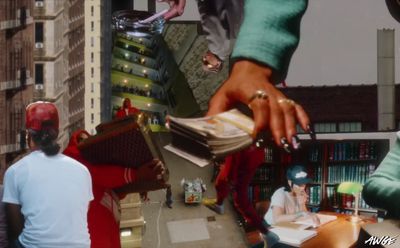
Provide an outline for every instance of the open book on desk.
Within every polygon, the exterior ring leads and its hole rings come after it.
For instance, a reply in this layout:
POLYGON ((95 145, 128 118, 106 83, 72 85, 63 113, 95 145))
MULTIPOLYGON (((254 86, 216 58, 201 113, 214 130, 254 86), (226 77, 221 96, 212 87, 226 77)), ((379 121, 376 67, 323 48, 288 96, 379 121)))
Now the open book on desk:
POLYGON ((285 244, 297 247, 300 247, 301 244, 306 241, 317 235, 317 231, 313 230, 298 230, 290 228, 278 227, 274 227, 270 229, 268 229, 277 235, 279 236, 279 243, 285 244))
POLYGON ((192 155, 206 160, 223 158, 225 156, 244 149, 252 144, 253 140, 251 134, 254 128, 254 124, 253 120, 236 109, 235 109, 212 116, 197 118, 183 118, 169 117, 168 126, 171 132, 172 138, 171 144, 175 149, 167 149, 186 159, 183 153, 192 155), (183 151, 181 154, 179 151, 183 151))
POLYGON ((337 216, 331 215, 320 214, 316 214, 320 221, 320 223, 319 225, 315 224, 311 218, 301 219, 303 220, 298 220, 293 223, 298 224, 299 224, 304 226, 316 228, 317 227, 325 224, 329 222, 333 221, 337 219, 337 216))

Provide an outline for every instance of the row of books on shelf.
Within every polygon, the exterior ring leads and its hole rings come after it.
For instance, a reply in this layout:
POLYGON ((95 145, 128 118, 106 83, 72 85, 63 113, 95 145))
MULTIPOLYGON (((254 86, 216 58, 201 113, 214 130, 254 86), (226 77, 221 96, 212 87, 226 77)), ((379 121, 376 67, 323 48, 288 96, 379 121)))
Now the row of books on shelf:
POLYGON ((270 163, 274 162, 273 149, 272 147, 267 147, 264 149, 265 155, 265 159, 264 161, 268 163, 270 163))
MULTIPOLYGON (((343 209, 348 208, 355 208, 355 198, 353 195, 337 193, 336 188, 334 187, 328 187, 326 188, 327 192, 327 196, 328 202, 330 206, 343 209)), ((372 209, 371 207, 367 205, 365 201, 360 197, 359 199, 358 206, 359 209, 372 209)))
POLYGON ((321 201, 321 186, 314 186, 306 189, 306 191, 309 197, 308 202, 308 204, 315 205, 319 205, 321 201))
POLYGON ((323 160, 322 159, 322 146, 320 145, 313 145, 310 147, 309 154, 309 161, 315 162, 323 160))
POLYGON ((248 189, 248 196, 249 200, 253 202, 257 202, 266 200, 270 200, 271 197, 275 190, 273 187, 264 185, 250 185, 248 189))
POLYGON ((263 166, 257 169, 257 170, 253 178, 253 181, 259 181, 272 182, 276 179, 275 170, 274 166, 268 165, 270 166, 263 166))
POLYGON ((320 165, 316 165, 318 166, 314 166, 313 170, 308 171, 309 175, 309 177, 313 179, 313 182, 320 183, 322 179, 322 166, 320 165))
POLYGON ((328 157, 330 161, 357 160, 370 160, 377 159, 377 143, 373 141, 353 141, 349 142, 344 142, 333 144, 329 144, 328 151, 328 157))
POLYGON ((375 170, 376 168, 375 164, 366 163, 364 164, 351 164, 329 165, 328 168, 328 183, 339 183, 343 181, 349 181, 358 182, 362 184, 364 183, 375 170))

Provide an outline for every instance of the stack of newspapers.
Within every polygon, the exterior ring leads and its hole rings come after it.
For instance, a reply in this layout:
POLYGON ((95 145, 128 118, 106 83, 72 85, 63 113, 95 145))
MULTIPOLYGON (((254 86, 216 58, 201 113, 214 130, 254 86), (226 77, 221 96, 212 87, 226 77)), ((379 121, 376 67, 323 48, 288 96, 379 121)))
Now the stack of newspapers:
POLYGON ((172 143, 165 148, 187 159, 193 158, 202 159, 206 161, 213 159, 219 159, 248 147, 252 144, 253 140, 251 134, 254 128, 254 124, 253 120, 236 109, 235 109, 215 115, 201 118, 178 118, 170 116, 168 126, 172 135, 172 143))

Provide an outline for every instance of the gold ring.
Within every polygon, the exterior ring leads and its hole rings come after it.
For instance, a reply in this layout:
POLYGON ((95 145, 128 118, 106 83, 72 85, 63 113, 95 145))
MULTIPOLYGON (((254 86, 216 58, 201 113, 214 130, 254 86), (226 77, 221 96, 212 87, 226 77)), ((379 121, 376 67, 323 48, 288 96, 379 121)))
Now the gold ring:
POLYGON ((257 98, 257 99, 261 99, 266 100, 268 99, 268 97, 267 93, 263 90, 258 90, 250 97, 248 105, 249 108, 252 109, 251 106, 251 102, 257 98))
POLYGON ((267 93, 263 90, 258 90, 250 97, 249 101, 248 105, 249 104, 254 100, 257 98, 258 99, 268 99, 268 97, 267 93))
POLYGON ((278 99, 277 103, 278 102, 280 104, 285 103, 289 104, 293 106, 296 104, 295 101, 294 101, 290 99, 278 99))

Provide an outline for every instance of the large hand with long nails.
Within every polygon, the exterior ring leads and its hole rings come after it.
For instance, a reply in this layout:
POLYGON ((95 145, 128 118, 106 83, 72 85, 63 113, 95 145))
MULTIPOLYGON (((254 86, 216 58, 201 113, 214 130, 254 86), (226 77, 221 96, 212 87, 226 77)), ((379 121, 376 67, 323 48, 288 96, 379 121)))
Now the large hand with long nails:
POLYGON ((282 147, 289 152, 290 144, 296 150, 300 145, 296 130, 296 124, 299 123, 304 130, 310 134, 313 139, 315 136, 309 118, 302 106, 289 99, 271 83, 272 70, 268 67, 248 60, 242 60, 234 63, 230 76, 217 91, 210 101, 208 115, 213 115, 228 110, 233 107, 236 103, 240 102, 248 105, 253 112, 255 124, 253 135, 254 138, 260 131, 269 129, 277 145, 282 147))
POLYGON ((186 0, 158 0, 158 2, 165 2, 169 4, 170 8, 167 13, 164 14, 164 18, 165 20, 169 20, 175 17, 180 16, 184 13, 185 6, 186 2, 186 0))

